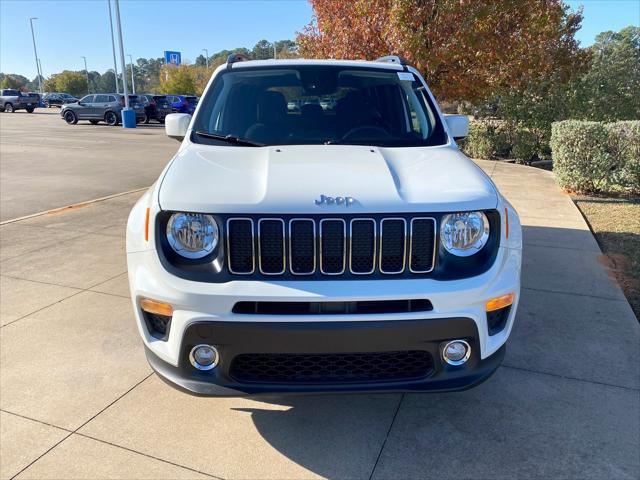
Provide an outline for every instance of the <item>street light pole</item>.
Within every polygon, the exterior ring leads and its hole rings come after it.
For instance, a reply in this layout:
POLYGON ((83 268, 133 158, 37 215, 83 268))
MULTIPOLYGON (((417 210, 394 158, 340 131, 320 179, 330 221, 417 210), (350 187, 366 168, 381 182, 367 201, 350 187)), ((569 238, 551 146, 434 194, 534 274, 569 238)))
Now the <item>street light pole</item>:
POLYGON ((110 29, 111 37, 112 48, 114 67, 115 83, 116 89, 116 93, 119 93, 118 75, 118 71, 116 58, 115 41, 114 42, 113 26, 111 6, 111 0, 107 0, 109 12, 110 29))
POLYGON ((129 57, 130 61, 131 76, 132 86, 132 92, 135 96, 136 93, 135 88, 134 74, 133 65, 132 55, 130 54, 126 55, 129 57))
POLYGON ((86 79, 87 85, 87 93, 90 93, 89 79, 87 66, 86 61, 86 56, 81 56, 82 59, 83 57, 84 62, 86 79))
POLYGON ((135 128, 135 113, 130 109, 129 104, 128 91, 126 77, 126 65, 125 61, 124 48, 121 25, 119 4, 119 0, 114 0, 115 4, 116 21, 118 33, 121 67, 123 73, 122 77, 125 108, 122 113, 122 123, 124 128, 135 128), (134 119, 130 119, 132 115, 134 119))
POLYGON ((204 51, 206 55, 205 57, 206 63, 206 67, 208 70, 209 66, 209 57, 208 50, 206 49, 202 49, 202 51, 204 51))
POLYGON ((41 94, 43 93, 42 88, 41 73, 38 58, 37 52, 34 32, 33 25, 33 20, 37 20, 39 18, 37 17, 31 17, 29 20, 30 22, 32 38, 33 42, 34 52, 36 63, 37 73, 38 79, 39 93, 41 94))
MULTIPOLYGON (((38 58, 38 62, 40 73, 39 80, 44 78, 41 62, 40 58, 38 58)), ((44 92, 39 92, 42 93, 44 92)))

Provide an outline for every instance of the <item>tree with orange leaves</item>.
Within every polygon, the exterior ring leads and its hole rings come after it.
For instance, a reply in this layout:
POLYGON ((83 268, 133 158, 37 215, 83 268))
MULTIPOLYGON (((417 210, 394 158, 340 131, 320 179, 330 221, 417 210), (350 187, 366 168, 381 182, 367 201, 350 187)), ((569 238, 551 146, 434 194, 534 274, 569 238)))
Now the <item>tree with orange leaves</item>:
POLYGON ((473 101, 482 100, 502 88, 526 88, 527 84, 552 73, 568 78, 585 63, 586 53, 580 49, 574 35, 581 25, 582 15, 580 10, 574 13, 560 0, 311 0, 314 11, 313 21, 297 36, 302 57, 374 59, 382 55, 397 54, 406 58, 419 69, 436 95, 446 100, 473 101))

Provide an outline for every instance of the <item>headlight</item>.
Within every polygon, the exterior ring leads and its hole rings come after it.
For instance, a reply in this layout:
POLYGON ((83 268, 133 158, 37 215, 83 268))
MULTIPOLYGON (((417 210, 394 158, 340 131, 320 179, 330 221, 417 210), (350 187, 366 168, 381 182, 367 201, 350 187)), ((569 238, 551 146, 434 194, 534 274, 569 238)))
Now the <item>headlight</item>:
POLYGON ((219 229, 215 220, 211 215, 190 213, 176 213, 171 216, 167 225, 166 233, 168 242, 175 252, 186 258, 192 259, 196 259, 204 257, 212 252, 218 243, 219 237, 219 229))
POLYGON ((489 223, 485 214, 481 212, 466 212, 446 215, 442 218, 441 227, 441 242, 444 248, 450 253, 457 256, 464 257, 470 256, 482 249, 489 237, 489 223))

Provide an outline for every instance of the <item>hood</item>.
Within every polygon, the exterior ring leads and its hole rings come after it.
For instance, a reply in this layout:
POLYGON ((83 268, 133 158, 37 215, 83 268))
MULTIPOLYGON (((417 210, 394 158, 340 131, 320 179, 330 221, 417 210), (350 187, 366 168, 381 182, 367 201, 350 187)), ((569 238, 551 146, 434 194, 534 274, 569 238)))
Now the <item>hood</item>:
POLYGON ((263 147, 234 147, 187 144, 178 152, 162 181, 159 193, 160 207, 165 210, 224 213, 326 214, 412 212, 441 212, 496 208, 497 194, 492 182, 483 171, 454 147, 387 148, 338 145, 307 145, 263 147), (328 197, 350 197, 354 199, 350 204, 315 204, 322 194, 328 197))

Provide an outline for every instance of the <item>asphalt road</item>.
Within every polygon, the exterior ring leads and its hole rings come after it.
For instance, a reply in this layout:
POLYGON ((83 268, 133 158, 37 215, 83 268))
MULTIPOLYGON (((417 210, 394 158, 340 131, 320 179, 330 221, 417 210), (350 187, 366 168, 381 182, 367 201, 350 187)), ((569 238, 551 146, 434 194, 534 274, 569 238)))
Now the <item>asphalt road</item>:
POLYGON ((14 113, 0 113, 0 222, 59 207, 151 185, 178 148, 179 143, 165 136, 163 126, 156 123, 140 126, 134 130, 100 124, 95 126, 83 120, 74 126, 67 125, 60 117, 57 109, 37 109, 33 115, 22 111, 14 113))

